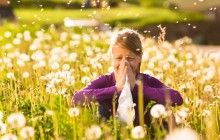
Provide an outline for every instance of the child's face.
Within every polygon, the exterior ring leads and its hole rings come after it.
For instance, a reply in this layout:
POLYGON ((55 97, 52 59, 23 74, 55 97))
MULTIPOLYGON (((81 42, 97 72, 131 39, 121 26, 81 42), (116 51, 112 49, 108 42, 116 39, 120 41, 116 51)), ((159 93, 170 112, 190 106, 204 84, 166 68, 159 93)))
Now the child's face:
POLYGON ((113 62, 113 66, 115 71, 118 72, 120 64, 121 61, 126 60, 127 60, 127 61, 131 68, 133 73, 136 74, 138 68, 140 63, 141 63, 141 56, 136 55, 136 54, 124 47, 116 44, 116 45, 113 46, 112 49, 113 62))

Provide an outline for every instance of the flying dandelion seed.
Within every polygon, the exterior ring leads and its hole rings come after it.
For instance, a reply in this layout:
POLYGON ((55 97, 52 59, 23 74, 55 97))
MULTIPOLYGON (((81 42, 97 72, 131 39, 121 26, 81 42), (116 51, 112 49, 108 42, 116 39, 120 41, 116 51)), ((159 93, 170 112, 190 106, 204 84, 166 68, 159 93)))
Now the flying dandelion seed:
POLYGON ((72 2, 72 0, 69 0, 67 4, 68 5, 70 5, 72 2))
POLYGON ((142 126, 137 126, 133 128, 131 132, 133 138, 136 139, 140 139, 144 138, 145 134, 144 130, 142 126))

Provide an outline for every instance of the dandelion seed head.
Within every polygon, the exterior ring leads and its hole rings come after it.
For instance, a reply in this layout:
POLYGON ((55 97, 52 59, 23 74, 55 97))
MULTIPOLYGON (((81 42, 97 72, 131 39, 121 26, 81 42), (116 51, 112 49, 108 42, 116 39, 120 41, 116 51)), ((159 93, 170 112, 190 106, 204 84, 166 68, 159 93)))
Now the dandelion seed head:
POLYGON ((0 123, 2 119, 3 118, 3 114, 1 110, 0 113, 0 123))
POLYGON ((54 70, 58 69, 59 67, 59 63, 55 62, 51 64, 51 68, 54 70))
POLYGON ((7 30, 4 34, 5 38, 10 38, 12 35, 12 33, 8 31, 7 30))
POLYGON ((152 117, 157 118, 162 117, 160 116, 164 115, 165 111, 165 107, 164 106, 160 104, 157 104, 155 105, 151 108, 150 113, 152 117))
POLYGON ((99 139, 101 137, 102 133, 101 128, 100 127, 96 125, 92 125, 92 126, 86 129, 85 134, 87 139, 90 140, 99 139))
POLYGON ((14 79, 15 77, 13 72, 9 72, 8 74, 7 72, 7 78, 10 79, 14 79))
POLYGON ((21 137, 23 137, 25 139, 32 138, 34 135, 34 128, 32 127, 26 127, 22 128, 22 130, 20 132, 21 137))
POLYGON ((0 135, 6 133, 7 129, 7 125, 1 122, 1 119, 0 122, 0 135))
POLYGON ((210 116, 211 113, 210 110, 205 109, 204 111, 203 109, 202 116, 210 116))
POLYGON ((197 132, 194 130, 190 128, 176 128, 178 129, 174 129, 174 131, 165 136, 165 140, 199 140, 199 136, 197 132))
POLYGON ((19 59, 17 61, 17 65, 23 67, 25 65, 24 61, 23 61, 19 59))
POLYGON ((180 124, 181 123, 187 118, 189 109, 184 107, 182 108, 178 111, 177 111, 175 116, 176 118, 175 117, 177 124, 180 124))
POLYGON ((21 44, 21 40, 18 38, 16 38, 13 40, 13 44, 17 45, 21 44))
POLYGON ((79 116, 79 112, 80 113, 78 108, 72 108, 70 109, 69 109, 68 113, 70 117, 75 117, 79 116))
POLYGON ((46 110, 46 112, 45 113, 49 116, 51 116, 55 113, 51 110, 46 110))
POLYGON ((136 139, 140 139, 144 138, 145 134, 144 130, 142 126, 137 126, 133 128, 131 132, 133 138, 136 139))
POLYGON ((166 63, 163 63, 162 67, 164 70, 168 70, 170 68, 170 64, 168 62, 164 62, 166 63))
POLYGON ((73 86, 75 84, 75 80, 73 76, 70 77, 70 78, 65 81, 67 82, 65 82, 67 86, 73 86))
POLYGON ((150 68, 154 68, 155 67, 154 62, 149 62, 148 67, 150 68))
POLYGON ((31 55, 31 58, 36 61, 39 61, 44 60, 45 56, 45 54, 41 51, 39 50, 37 51, 31 55))
POLYGON ((13 113, 9 115, 7 119, 7 122, 11 128, 19 128, 23 127, 26 123, 26 121, 24 115, 20 113, 13 113))
POLYGON ((71 53, 69 56, 69 60, 73 62, 76 61, 77 55, 76 53, 71 53))
POLYGON ((9 50, 9 49, 13 48, 13 45, 9 43, 5 45, 5 49, 9 50))
POLYGON ((2 135, 1 140, 18 140, 18 137, 16 135, 12 134, 7 134, 3 136, 2 135))
POLYGON ((212 91, 212 86, 211 85, 207 85, 204 87, 204 91, 207 92, 212 92, 213 90, 212 91))
POLYGON ((89 81, 90 83, 90 78, 88 76, 84 76, 83 78, 82 76, 81 82, 84 84, 88 83, 89 81))
POLYGON ((23 78, 29 78, 29 73, 27 72, 25 72, 22 74, 23 78))

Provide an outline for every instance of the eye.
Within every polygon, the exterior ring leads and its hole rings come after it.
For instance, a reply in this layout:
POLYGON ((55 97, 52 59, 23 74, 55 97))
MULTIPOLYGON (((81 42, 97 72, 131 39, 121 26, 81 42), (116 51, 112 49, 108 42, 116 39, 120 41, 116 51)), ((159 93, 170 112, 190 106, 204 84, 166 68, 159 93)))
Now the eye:
POLYGON ((136 58, 133 57, 127 57, 127 61, 132 61, 136 58))
POLYGON ((117 57, 114 59, 118 60, 122 60, 122 57, 117 57))

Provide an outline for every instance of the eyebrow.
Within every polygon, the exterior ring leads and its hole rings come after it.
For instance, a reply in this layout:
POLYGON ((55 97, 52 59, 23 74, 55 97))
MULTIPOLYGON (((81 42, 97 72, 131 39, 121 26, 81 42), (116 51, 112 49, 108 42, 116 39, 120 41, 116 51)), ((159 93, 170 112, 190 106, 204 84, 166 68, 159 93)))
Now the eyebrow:
MULTIPOLYGON (((134 59, 136 57, 132 56, 127 56, 124 58, 130 58, 134 59)), ((117 56, 113 56, 114 58, 118 58, 123 57, 119 55, 117 56)))

